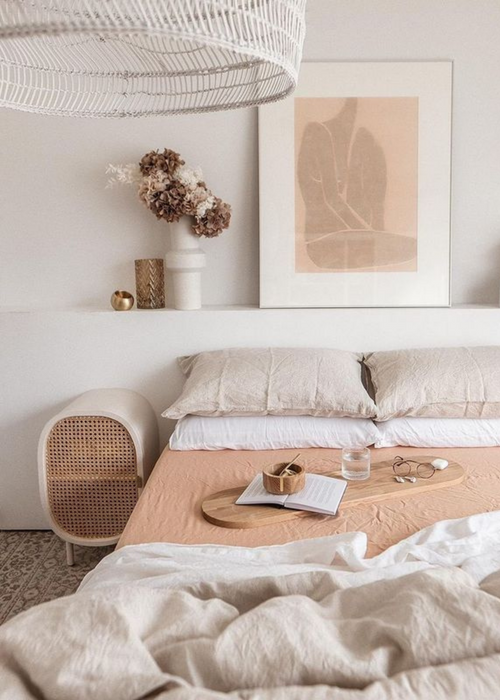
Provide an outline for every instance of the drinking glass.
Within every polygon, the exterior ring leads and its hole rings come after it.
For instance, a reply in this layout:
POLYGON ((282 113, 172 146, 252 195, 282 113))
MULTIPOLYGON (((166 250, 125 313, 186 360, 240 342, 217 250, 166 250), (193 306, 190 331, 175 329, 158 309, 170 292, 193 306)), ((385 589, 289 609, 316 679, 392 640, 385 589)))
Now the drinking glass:
POLYGON ((370 476, 370 450, 365 447, 347 447, 342 449, 342 476, 348 480, 367 480, 370 476))

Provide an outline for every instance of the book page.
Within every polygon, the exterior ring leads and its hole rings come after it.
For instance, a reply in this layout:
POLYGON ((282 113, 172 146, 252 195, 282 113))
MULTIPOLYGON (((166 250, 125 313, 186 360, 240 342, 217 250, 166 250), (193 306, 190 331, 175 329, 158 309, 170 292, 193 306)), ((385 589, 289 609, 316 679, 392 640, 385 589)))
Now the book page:
POLYGON ((262 474, 258 473, 254 478, 250 484, 240 497, 236 500, 236 504, 241 505, 261 504, 276 505, 284 505, 287 498, 286 494, 282 496, 268 493, 263 486, 262 474))
POLYGON ((306 474, 306 486, 299 493, 289 495, 285 505, 289 508, 294 508, 329 514, 336 514, 344 493, 347 483, 343 480, 312 474, 306 474))

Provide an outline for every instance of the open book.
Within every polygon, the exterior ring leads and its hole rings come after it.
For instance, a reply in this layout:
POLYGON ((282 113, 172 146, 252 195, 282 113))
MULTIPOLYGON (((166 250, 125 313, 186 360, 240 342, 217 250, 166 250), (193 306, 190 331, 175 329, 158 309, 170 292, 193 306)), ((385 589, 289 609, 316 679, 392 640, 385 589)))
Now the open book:
POLYGON ((309 473, 306 476, 306 485, 301 491, 288 495, 271 494, 264 489, 262 478, 262 474, 257 474, 250 484, 237 500, 236 505, 280 505, 286 508, 309 511, 329 515, 336 515, 347 485, 347 481, 309 473))

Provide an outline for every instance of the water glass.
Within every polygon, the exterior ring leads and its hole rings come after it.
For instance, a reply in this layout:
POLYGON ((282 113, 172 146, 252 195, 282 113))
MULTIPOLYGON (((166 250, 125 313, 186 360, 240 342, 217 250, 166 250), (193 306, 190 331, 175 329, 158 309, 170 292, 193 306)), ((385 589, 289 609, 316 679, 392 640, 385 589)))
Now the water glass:
POLYGON ((348 480, 367 480, 370 476, 370 450, 365 447, 347 447, 342 449, 342 476, 348 480))

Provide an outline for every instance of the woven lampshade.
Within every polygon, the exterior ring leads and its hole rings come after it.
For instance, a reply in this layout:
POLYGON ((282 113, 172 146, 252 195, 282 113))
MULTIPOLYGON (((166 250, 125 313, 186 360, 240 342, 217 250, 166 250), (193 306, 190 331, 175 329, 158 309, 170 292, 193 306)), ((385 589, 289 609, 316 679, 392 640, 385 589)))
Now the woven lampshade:
POLYGON ((287 96, 296 86, 305 30, 305 0, 0 0, 0 106, 47 114, 116 117, 216 111, 267 103, 287 96))

